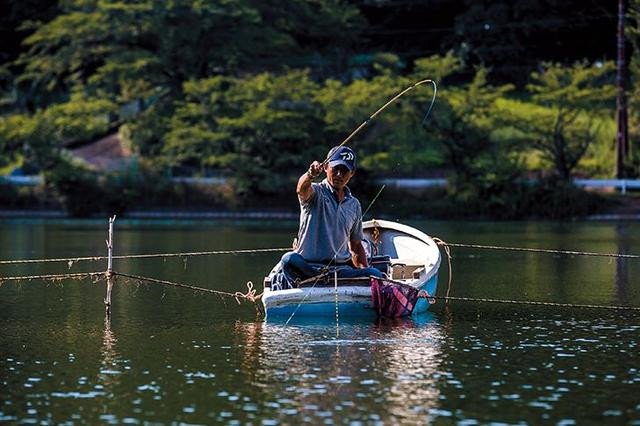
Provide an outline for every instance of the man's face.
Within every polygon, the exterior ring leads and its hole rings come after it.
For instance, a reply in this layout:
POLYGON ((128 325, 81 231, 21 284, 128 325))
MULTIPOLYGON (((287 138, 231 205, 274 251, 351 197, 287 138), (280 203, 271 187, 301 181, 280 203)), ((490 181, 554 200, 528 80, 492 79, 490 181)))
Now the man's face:
POLYGON ((342 190, 348 183, 349 181, 355 173, 355 171, 350 171, 346 166, 342 165, 337 165, 332 167, 327 164, 325 167, 325 170, 329 184, 334 188, 338 190, 342 190))

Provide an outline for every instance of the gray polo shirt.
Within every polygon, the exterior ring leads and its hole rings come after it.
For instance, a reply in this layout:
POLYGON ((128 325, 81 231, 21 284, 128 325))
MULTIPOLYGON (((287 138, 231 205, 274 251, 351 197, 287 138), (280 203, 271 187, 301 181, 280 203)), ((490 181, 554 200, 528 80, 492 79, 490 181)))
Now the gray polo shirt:
POLYGON ((316 262, 324 262, 333 259, 335 254, 336 262, 345 262, 351 259, 348 243, 349 240, 363 240, 361 205, 357 198, 353 197, 349 189, 345 187, 345 199, 339 203, 333 189, 325 179, 320 183, 313 183, 313 194, 307 202, 301 202, 300 228, 298 234, 298 245, 295 251, 302 255, 306 260, 316 262))

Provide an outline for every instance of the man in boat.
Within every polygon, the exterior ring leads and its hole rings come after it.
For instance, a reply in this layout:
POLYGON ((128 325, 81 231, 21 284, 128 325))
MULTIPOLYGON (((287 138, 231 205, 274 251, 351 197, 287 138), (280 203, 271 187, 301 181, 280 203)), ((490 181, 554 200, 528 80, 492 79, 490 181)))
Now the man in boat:
POLYGON ((331 148, 324 162, 313 161, 308 170, 300 176, 296 188, 301 210, 299 230, 294 251, 286 253, 282 258, 283 271, 295 280, 302 280, 337 269, 338 278, 377 277, 384 277, 380 270, 369 266, 367 256, 362 243, 363 238, 362 211, 359 200, 353 196, 347 185, 356 172, 356 155, 350 147, 342 146, 331 148), (327 177, 319 183, 312 182, 324 172, 327 177))

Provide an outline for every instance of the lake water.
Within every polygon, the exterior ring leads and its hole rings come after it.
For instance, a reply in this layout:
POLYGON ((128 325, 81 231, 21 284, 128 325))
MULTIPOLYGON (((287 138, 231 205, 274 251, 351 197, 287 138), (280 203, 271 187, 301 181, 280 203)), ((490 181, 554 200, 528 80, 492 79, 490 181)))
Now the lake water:
MULTIPOLYGON (((346 318, 285 323, 265 323, 251 304, 209 294, 119 279, 114 289, 112 318, 105 318, 103 281, 84 280, 4 282, 0 288, 0 422, 31 424, 138 424, 142 423, 227 424, 435 424, 640 424, 640 313, 560 307, 502 305, 484 302, 437 302, 432 313, 404 320, 350 321, 346 318)), ((640 306, 640 260, 454 248, 452 296, 619 306, 640 306)), ((418 222, 411 224, 448 242, 615 253, 640 254, 640 223, 544 223, 418 222)), ((297 228, 295 223, 136 222, 117 219, 115 229, 115 254, 187 252, 282 247, 289 246, 297 228)), ((197 257, 115 260, 114 270, 230 292, 246 290, 247 280, 258 284, 277 259, 277 253, 197 257)), ((0 222, 0 260, 91 256, 106 254, 107 221, 6 221, 0 222)), ((105 270, 105 261, 38 265, 0 265, 0 276, 8 276, 105 270)), ((447 267, 442 263, 439 296, 447 289, 447 267)))

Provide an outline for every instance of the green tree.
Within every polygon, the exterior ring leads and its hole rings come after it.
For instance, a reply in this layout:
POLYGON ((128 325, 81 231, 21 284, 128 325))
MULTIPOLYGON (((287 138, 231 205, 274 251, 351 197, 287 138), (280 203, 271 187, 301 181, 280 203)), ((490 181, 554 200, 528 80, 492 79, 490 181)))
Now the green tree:
MULTIPOLYGON (((332 79, 327 80, 317 96, 324 113, 323 119, 325 126, 323 130, 323 139, 325 147, 338 145, 375 111, 403 88, 404 80, 390 73, 384 73, 369 80, 355 80, 347 84, 332 79)), ((387 171, 395 168, 397 159, 394 154, 398 147, 406 142, 393 136, 400 130, 402 117, 400 103, 390 106, 350 140, 349 144, 358 150, 360 167, 382 171, 387 171)))
POLYGON ((0 117, 0 152, 6 153, 3 157, 5 164, 14 162, 35 170, 47 168, 57 163, 64 148, 71 143, 91 138, 104 133, 110 128, 110 116, 115 110, 115 105, 106 100, 90 98, 81 92, 74 92, 68 102, 57 104, 45 110, 41 110, 33 114, 14 114, 0 117))
POLYGON ((534 72, 531 76, 532 83, 527 86, 533 105, 526 107, 522 104, 501 103, 499 114, 504 118, 504 123, 518 131, 512 137, 521 141, 526 148, 532 148, 539 152, 543 160, 549 163, 556 174, 562 179, 568 179, 593 142, 597 140, 600 129, 598 116, 600 112, 612 117, 610 106, 615 96, 615 89, 609 82, 613 65, 610 61, 602 64, 590 65, 579 62, 568 68, 554 63, 544 63, 542 72, 534 72))
POLYGON ((2 49, 0 49, 0 111, 11 111, 11 106, 16 102, 16 94, 12 93, 13 75, 10 64, 22 53, 22 43, 25 37, 31 33, 34 21, 49 21, 55 17, 57 10, 57 3, 46 0, 3 0, 0 4, 0 40, 2 40, 2 49))
POLYGON ((629 135, 631 151, 631 159, 632 173, 636 176, 640 176, 640 0, 629 0, 628 13, 629 19, 625 28, 628 38, 633 45, 633 55, 630 62, 630 70, 632 86, 628 92, 629 110, 629 135))
MULTIPOLYGON (((441 166, 443 162, 439 146, 427 138, 429 122, 425 132, 422 122, 431 103, 434 89, 430 84, 424 84, 409 92, 389 106, 348 142, 357 148, 360 159, 360 165, 371 172, 387 174, 424 174, 429 168, 441 166)), ((374 112, 402 90, 421 80, 429 78, 439 82, 443 75, 450 73, 449 67, 455 63, 452 53, 443 58, 436 56, 419 60, 415 66, 417 71, 410 75, 402 75, 398 66, 399 60, 398 56, 392 54, 374 55, 372 65, 375 75, 368 79, 360 79, 345 83, 331 79, 327 80, 317 96, 324 109, 325 135, 328 145, 335 145, 341 142, 374 112), (434 65, 439 64, 438 70, 434 65)), ((436 101, 436 110, 443 100, 440 95, 436 101)))
POLYGON ((220 0, 208 2, 184 0, 141 0, 126 2, 117 0, 67 0, 63 12, 53 20, 40 26, 25 42, 29 50, 18 62, 25 68, 19 81, 49 92, 59 90, 64 94, 72 87, 80 84, 122 102, 151 96, 160 90, 180 93, 184 81, 219 74, 232 74, 238 71, 254 70, 277 64, 286 65, 287 59, 307 53, 318 45, 349 41, 344 32, 358 33, 358 9, 335 0, 328 0, 310 3, 302 0, 289 1, 287 7, 278 7, 272 2, 254 2, 247 0, 220 0))
POLYGON ((339 0, 292 0, 285 5, 274 1, 230 0, 202 1, 180 0, 139 0, 128 2, 117 0, 68 0, 61 3, 61 13, 54 19, 41 25, 25 40, 26 52, 13 64, 19 74, 15 81, 18 92, 16 109, 32 113, 49 106, 69 101, 71 91, 82 91, 89 97, 106 101, 121 107, 133 107, 138 113, 112 116, 115 123, 128 122, 126 132, 142 154, 155 155, 161 151, 165 132, 176 101, 182 99, 184 83, 217 75, 233 75, 265 69, 279 70, 303 60, 311 53, 342 54, 326 46, 341 45, 346 52, 362 24, 357 8, 339 0))
POLYGON ((262 194, 272 194, 280 191, 292 177, 292 171, 304 169, 310 159, 319 154, 320 145, 322 128, 321 110, 314 99, 319 86, 311 80, 308 71, 292 71, 279 76, 265 73, 245 78, 215 77, 185 83, 185 100, 179 103, 171 120, 163 153, 173 166, 188 166, 194 168, 214 168, 224 171, 234 178, 236 194, 242 195, 251 193, 262 194))
POLYGON ((427 60, 417 61, 415 75, 435 75, 441 79, 436 105, 427 124, 427 137, 430 142, 441 144, 445 161, 453 170, 458 182, 470 182, 484 174, 491 159, 507 151, 498 149, 492 135, 500 119, 495 113, 495 102, 513 88, 509 85, 494 87, 487 82, 487 70, 481 68, 477 70, 469 83, 458 85, 448 85, 446 80, 463 70, 462 62, 452 54, 442 57, 432 57, 427 60))
MULTIPOLYGON (((330 147, 341 142, 374 111, 402 89, 414 82, 409 78, 395 75, 393 57, 386 55, 384 61, 376 62, 374 69, 380 74, 369 80, 355 80, 347 84, 330 78, 322 84, 313 82, 308 71, 293 71, 280 75, 266 73, 247 78, 216 77, 188 82, 184 86, 185 100, 179 103, 172 118, 163 154, 173 166, 186 166, 192 169, 221 169, 236 177, 239 192, 254 190, 264 193, 278 191, 285 180, 291 179, 312 160, 321 158, 330 147)), ((424 133, 420 129, 421 114, 431 100, 432 89, 426 85, 422 89, 422 102, 400 100, 388 108, 349 142, 358 150, 360 167, 377 172, 397 170, 405 172, 424 166, 413 145, 424 148, 424 133)))

